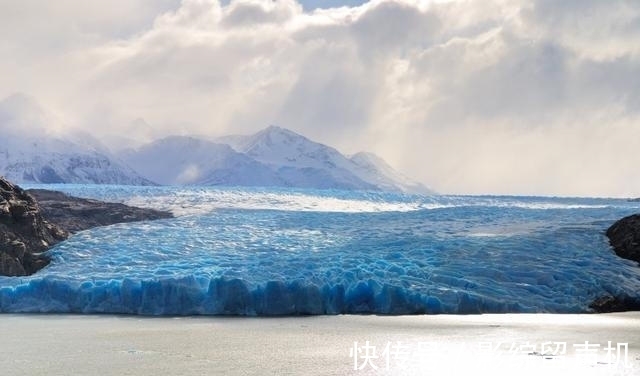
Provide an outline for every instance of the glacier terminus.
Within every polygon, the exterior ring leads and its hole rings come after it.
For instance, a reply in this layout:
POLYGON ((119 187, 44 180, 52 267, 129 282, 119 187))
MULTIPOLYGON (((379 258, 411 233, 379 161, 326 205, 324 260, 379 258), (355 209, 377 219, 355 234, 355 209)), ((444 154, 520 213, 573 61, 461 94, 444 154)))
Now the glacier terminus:
POLYGON ((640 268, 633 262, 614 255, 603 232, 614 220, 638 210, 638 203, 617 199, 466 196, 424 196, 389 192, 245 187, 178 187, 94 185, 56 185, 47 187, 73 195, 172 211, 177 217, 155 221, 120 224, 83 231, 50 249, 52 264, 30 277, 0 278, 0 312, 121 313, 147 315, 291 315, 355 313, 378 314, 537 312, 574 313, 590 311, 589 304, 601 296, 640 300, 640 268))

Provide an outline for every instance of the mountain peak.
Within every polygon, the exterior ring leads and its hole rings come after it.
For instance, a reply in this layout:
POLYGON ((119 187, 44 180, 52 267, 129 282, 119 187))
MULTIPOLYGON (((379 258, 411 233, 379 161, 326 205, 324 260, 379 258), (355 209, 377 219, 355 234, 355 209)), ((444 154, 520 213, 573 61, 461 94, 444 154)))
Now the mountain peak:
POLYGON ((272 132, 276 132, 289 131, 288 129, 275 125, 272 124, 267 127, 263 129, 263 131, 272 132))
POLYGON ((251 137, 254 139, 258 139, 262 138, 289 139, 291 140, 296 139, 310 141, 305 137, 289 129, 285 128, 275 125, 271 125, 256 133, 251 137))
POLYGON ((398 192, 431 194, 435 193, 421 184, 410 179, 393 169, 381 157, 369 152, 361 152, 349 157, 344 156, 337 150, 329 146, 311 140, 291 130, 274 125, 271 125, 250 136, 229 136, 218 138, 218 142, 227 143, 238 152, 246 155, 259 162, 277 169, 297 169, 309 171, 330 171, 334 179, 343 182, 342 186, 359 187, 355 189, 377 189, 398 192))
POLYGON ((244 142, 241 148, 244 153, 253 156, 267 156, 275 157, 277 160, 294 158, 298 151, 317 144, 303 136, 288 129, 272 125, 248 137, 244 142))

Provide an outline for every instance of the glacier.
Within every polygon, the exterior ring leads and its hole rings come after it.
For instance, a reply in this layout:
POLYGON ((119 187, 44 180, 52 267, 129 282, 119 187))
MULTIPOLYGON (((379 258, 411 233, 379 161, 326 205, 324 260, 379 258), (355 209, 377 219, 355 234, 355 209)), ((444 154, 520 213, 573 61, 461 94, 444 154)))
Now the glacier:
POLYGON ((95 185, 31 185, 24 188, 48 188, 79 196, 174 211, 178 217, 164 220, 113 225, 81 232, 50 250, 53 261, 48 267, 29 277, 0 277, 0 312, 114 313, 144 315, 238 315, 257 316, 338 314, 459 314, 517 312, 587 313, 590 302, 603 295, 640 299, 640 269, 635 262, 618 258, 609 247, 604 231, 614 220, 640 210, 640 203, 620 199, 468 196, 426 196, 378 192, 245 187, 151 187, 95 185))

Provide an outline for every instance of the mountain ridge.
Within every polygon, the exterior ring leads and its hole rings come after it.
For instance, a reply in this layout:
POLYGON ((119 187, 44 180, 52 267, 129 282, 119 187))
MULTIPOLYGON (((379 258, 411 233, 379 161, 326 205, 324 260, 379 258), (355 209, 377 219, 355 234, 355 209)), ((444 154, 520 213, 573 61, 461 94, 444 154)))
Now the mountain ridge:
POLYGON ((123 159, 144 176, 161 184, 222 185, 275 186, 305 188, 360 190, 377 190, 408 193, 435 194, 421 183, 415 182, 396 171, 380 158, 371 153, 362 152, 350 157, 344 155, 334 148, 314 141, 289 129, 271 125, 251 135, 233 135, 220 137, 210 141, 194 137, 178 136, 170 136, 149 143, 124 155, 123 159), (222 148, 226 146, 225 153, 215 155, 209 149, 222 148), (186 149, 183 144, 188 139, 196 145, 186 149), (193 176, 191 180, 187 182, 176 177, 186 175, 193 176), (159 172, 157 168, 159 159, 164 161, 160 164, 168 168, 159 172), (180 155, 168 160, 165 156, 177 152, 180 155), (209 153, 202 153, 202 145, 208 145, 209 153), (245 181, 239 181, 238 176, 244 176, 245 181), (246 179, 249 176, 255 176, 255 179, 246 179), (230 166, 230 161, 236 164, 230 166))
MULTIPOLYGON (((134 148, 130 147, 121 148, 115 153, 105 146, 98 137, 87 131, 77 130, 73 132, 31 97, 20 93, 9 96, 0 102, 0 174, 17 183, 74 183, 78 184, 171 185, 266 186, 304 188, 389 191, 405 193, 434 194, 431 190, 394 170, 381 158, 371 153, 360 152, 352 156, 346 156, 333 147, 312 140, 287 128, 271 125, 253 134, 227 136, 211 140, 194 136, 167 136, 134 148)), ((131 124, 151 128, 140 118, 131 124)), ((124 141, 128 136, 124 134, 117 136, 124 141)))

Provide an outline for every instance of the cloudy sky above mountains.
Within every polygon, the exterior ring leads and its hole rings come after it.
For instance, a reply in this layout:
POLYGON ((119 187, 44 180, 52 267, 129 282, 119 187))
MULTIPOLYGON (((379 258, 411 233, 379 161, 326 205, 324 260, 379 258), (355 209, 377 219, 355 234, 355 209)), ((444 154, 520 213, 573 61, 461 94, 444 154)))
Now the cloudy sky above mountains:
POLYGON ((37 1, 0 1, 0 99, 20 91, 40 101, 59 121, 51 127, 84 129, 102 137, 116 131, 142 139, 170 134, 194 134, 210 136, 251 133, 275 123, 351 154, 364 149, 376 153, 407 174, 443 193, 640 196, 640 2, 616 0, 481 0, 471 1, 387 0, 366 2, 355 0, 262 1, 256 0, 120 0, 88 2, 81 0, 37 1))

